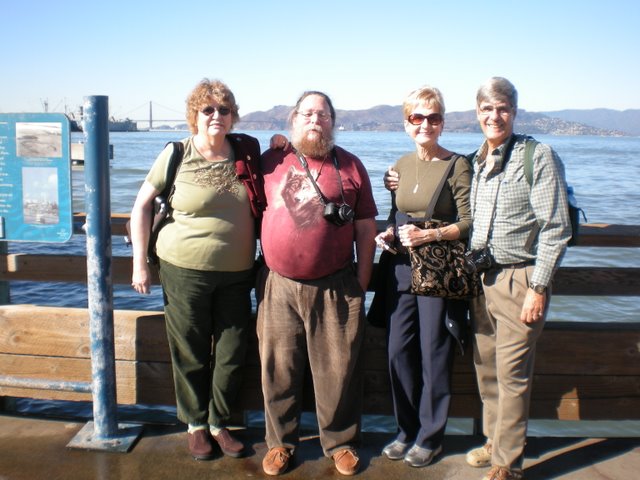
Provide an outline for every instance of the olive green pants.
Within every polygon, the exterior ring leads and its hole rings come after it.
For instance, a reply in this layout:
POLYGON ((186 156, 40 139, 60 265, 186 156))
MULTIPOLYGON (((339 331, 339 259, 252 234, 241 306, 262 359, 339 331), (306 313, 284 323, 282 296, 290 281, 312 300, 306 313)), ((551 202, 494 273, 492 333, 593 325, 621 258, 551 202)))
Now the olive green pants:
POLYGON ((159 272, 163 288, 166 329, 171 354, 178 418, 187 424, 223 426, 229 419, 232 407, 241 383, 241 370, 245 361, 248 328, 251 320, 251 304, 250 293, 254 283, 253 271, 229 272, 203 271, 181 268, 161 260, 159 272))

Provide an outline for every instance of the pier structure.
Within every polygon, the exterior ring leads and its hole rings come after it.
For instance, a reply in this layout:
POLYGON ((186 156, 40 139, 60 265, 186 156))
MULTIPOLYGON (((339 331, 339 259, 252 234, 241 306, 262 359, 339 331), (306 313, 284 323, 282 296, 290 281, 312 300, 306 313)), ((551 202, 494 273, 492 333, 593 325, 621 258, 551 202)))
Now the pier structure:
MULTIPOLYGON (((111 257, 111 241, 123 238, 128 215, 111 214, 105 199, 109 185, 87 185, 97 196, 88 202, 88 212, 74 215, 74 234, 87 235, 87 255, 50 255, 0 252, 0 282, 9 298, 11 281, 87 283, 90 292, 97 291, 99 299, 89 300, 89 308, 62 308, 36 305, 0 304, 0 449, 30 458, 35 444, 39 454, 60 447, 60 438, 79 434, 75 425, 68 431, 59 422, 43 425, 37 420, 16 418, 1 411, 14 398, 93 402, 96 408, 105 396, 106 411, 119 405, 175 405, 163 312, 111 310, 108 291, 113 284, 131 284, 131 256, 111 257), (34 437, 34 431, 50 432, 53 442, 15 442, 25 436, 34 437), (103 365, 113 364, 115 374, 104 394, 99 393, 102 382, 110 383, 103 365), (96 354, 97 339, 107 339, 96 354), (107 321, 95 326, 95 314, 107 321), (105 262, 102 266, 93 262, 97 257, 105 262), (96 369, 96 359, 106 353, 96 369)), ((562 421, 640 421, 640 317, 633 322, 620 322, 608 317, 599 322, 588 322, 576 317, 563 322, 548 322, 538 343, 530 418, 562 421)), ((481 410, 470 349, 464 356, 455 356, 452 383, 451 417, 472 419, 474 436, 445 439, 447 456, 428 469, 400 471, 402 464, 378 457, 380 448, 392 435, 367 435, 369 443, 364 449, 366 478, 450 478, 451 479, 481 477, 476 470, 469 471, 464 464, 464 451, 479 442, 481 410)), ((597 476, 600 468, 591 469, 590 458, 610 469, 640 467, 640 431, 631 439, 580 440, 554 443, 528 441, 527 453, 533 449, 538 460, 550 454, 571 459, 580 458, 579 477, 556 462, 551 470, 529 457, 526 478, 632 478, 631 474, 597 476), (625 456, 625 465, 609 464, 610 457, 625 456), (562 472, 565 476, 549 474, 553 469, 562 472), (584 476, 584 469, 596 476, 584 476)), ((127 478, 126 475, 111 475, 132 464, 142 473, 128 478, 175 478, 174 476, 146 475, 171 457, 176 463, 171 474, 204 468, 190 462, 184 442, 184 426, 148 426, 149 437, 140 440, 140 449, 158 464, 150 465, 136 455, 131 461, 59 452, 59 462, 67 466, 90 464, 91 475, 85 478, 127 478), (106 468, 108 473, 97 475, 95 469, 106 468)), ((618 296, 640 296, 640 267, 562 267, 557 271, 553 286, 555 296, 600 296, 603 302, 618 296)), ((250 456, 232 465, 230 458, 212 464, 218 478, 236 478, 260 471, 260 460, 265 448, 259 432, 246 427, 246 412, 263 410, 257 340, 253 335, 243 376, 245 378, 235 414, 241 437, 252 444, 250 456), (229 475, 218 469, 229 467, 229 475)), ((385 330, 368 326, 364 348, 365 386, 364 414, 392 416, 385 330)), ((640 225, 587 224, 580 227, 578 247, 640 248, 640 225)), ((332 463, 318 454, 319 443, 312 432, 302 441, 310 446, 307 454, 303 446, 289 478, 325 478, 334 475, 332 463)), ((88 164, 100 156, 86 177, 108 178, 108 135, 85 150, 88 164)), ((121 426, 100 413, 100 422, 106 420, 106 435, 91 427, 90 440, 112 438, 121 426)), ((306 384, 305 411, 313 412, 313 385, 306 384)), ((42 478, 42 471, 29 477, 21 477, 17 470, 7 478, 42 478)), ((0 458, 0 477, 12 464, 0 458)), ((19 464, 22 471, 35 471, 26 459, 19 464)), ((56 478, 84 478, 80 475, 56 478)))

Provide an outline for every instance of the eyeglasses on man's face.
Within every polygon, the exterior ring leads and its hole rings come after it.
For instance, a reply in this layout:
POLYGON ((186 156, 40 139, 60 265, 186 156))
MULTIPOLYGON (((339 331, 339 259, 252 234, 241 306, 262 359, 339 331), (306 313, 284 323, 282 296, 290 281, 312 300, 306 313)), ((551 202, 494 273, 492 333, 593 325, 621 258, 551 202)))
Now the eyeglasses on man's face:
POLYGON ((296 113, 301 116, 307 120, 311 120, 314 115, 316 115, 319 121, 327 121, 331 120, 331 116, 330 113, 327 113, 323 111, 297 111, 296 113))
POLYGON ((213 115, 216 111, 220 114, 218 115, 224 116, 228 115, 231 113, 231 109, 229 107, 223 106, 216 107, 212 106, 205 106, 201 111, 204 115, 209 116, 213 115))
POLYGON ((439 126, 443 121, 443 116, 439 113, 434 113, 427 115, 416 113, 412 113, 414 114, 409 115, 407 119, 410 124, 417 126, 421 125, 426 119, 429 125, 434 126, 439 126))
POLYGON ((511 106, 507 104, 499 104, 495 105, 484 103, 479 106, 478 110, 480 115, 485 116, 490 116, 496 113, 501 117, 505 117, 512 114, 513 110, 511 106))

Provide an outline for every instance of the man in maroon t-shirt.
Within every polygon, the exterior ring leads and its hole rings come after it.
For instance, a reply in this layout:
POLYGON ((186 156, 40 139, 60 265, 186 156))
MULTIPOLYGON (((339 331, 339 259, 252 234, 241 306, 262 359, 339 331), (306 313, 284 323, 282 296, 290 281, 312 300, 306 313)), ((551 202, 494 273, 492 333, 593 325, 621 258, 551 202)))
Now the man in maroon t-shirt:
POLYGON ((320 441, 325 455, 333 458, 337 471, 344 475, 353 475, 358 471, 360 463, 354 448, 360 433, 362 378, 359 359, 364 331, 364 296, 371 275, 375 246, 377 212, 367 171, 358 157, 334 145, 335 110, 328 96, 320 92, 304 92, 290 116, 292 149, 266 151, 262 159, 267 205, 262 224, 261 245, 269 272, 259 290, 263 292, 258 309, 258 332, 262 370, 262 385, 265 401, 266 442, 269 450, 263 460, 263 469, 269 476, 284 473, 297 444, 305 370, 308 362, 313 377, 320 441), (354 267, 354 244, 357 263, 354 267))

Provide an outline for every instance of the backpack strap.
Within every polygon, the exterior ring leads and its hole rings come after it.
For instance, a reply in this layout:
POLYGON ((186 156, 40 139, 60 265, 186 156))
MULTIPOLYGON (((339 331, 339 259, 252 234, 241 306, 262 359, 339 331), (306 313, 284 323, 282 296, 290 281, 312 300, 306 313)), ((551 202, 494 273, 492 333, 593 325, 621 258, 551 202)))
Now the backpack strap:
POLYGON ((524 164, 525 175, 527 179, 529 186, 531 186, 533 181, 533 155, 535 148, 539 142, 531 137, 527 137, 525 141, 524 164))
POLYGON ((184 144, 179 141, 169 142, 165 145, 173 144, 173 152, 167 165, 165 188, 160 195, 164 196, 168 202, 173 195, 175 190, 175 180, 179 167, 182 163, 184 152, 184 144))

